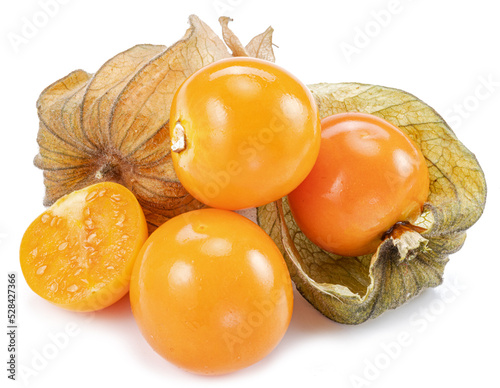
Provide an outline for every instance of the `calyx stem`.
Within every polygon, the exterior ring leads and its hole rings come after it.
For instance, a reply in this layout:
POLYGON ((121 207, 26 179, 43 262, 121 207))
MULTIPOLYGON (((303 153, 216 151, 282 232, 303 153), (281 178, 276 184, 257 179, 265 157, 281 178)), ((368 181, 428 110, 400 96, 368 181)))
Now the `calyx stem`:
POLYGON ((173 135, 171 141, 171 151, 178 153, 179 153, 186 149, 186 137, 184 128, 179 121, 175 124, 175 126, 173 131, 173 135))

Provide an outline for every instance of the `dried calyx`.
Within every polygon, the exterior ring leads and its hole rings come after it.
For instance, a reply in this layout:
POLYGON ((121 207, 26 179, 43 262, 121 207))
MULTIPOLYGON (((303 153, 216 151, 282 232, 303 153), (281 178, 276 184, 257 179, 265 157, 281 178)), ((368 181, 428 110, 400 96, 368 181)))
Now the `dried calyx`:
POLYGON ((475 223, 482 214, 486 198, 486 185, 483 173, 475 157, 458 139, 442 118, 430 107, 414 96, 403 91, 380 86, 351 83, 336 84, 319 84, 310 86, 319 106, 321 117, 348 111, 370 113, 381 117, 403 130, 421 150, 427 162, 430 176, 430 193, 421 215, 413 225, 397 225, 389 231, 374 254, 356 257, 343 257, 325 251, 313 244, 301 231, 293 219, 286 198, 258 209, 258 222, 274 240, 283 253, 293 280, 304 297, 321 312, 332 320, 349 324, 359 324, 386 311, 397 307, 419 294, 423 289, 441 284, 445 266, 448 261, 448 255, 460 249, 465 239, 465 231, 475 223))
POLYGON ((175 175, 170 155, 169 122, 170 105, 176 90, 187 77, 208 63, 232 56, 246 55, 274 61, 272 42, 272 27, 253 39, 244 47, 228 26, 229 18, 220 18, 224 41, 194 14, 189 19, 190 26, 183 38, 170 47, 145 44, 135 46, 111 58, 94 75, 81 70, 76 70, 48 87, 43 91, 37 103, 40 125, 38 136, 39 152, 35 159, 35 165, 43 170, 46 190, 44 205, 50 205, 65 194, 101 181, 113 181, 123 184, 136 195, 146 215, 150 232, 169 218, 189 210, 205 206, 187 193, 175 175))

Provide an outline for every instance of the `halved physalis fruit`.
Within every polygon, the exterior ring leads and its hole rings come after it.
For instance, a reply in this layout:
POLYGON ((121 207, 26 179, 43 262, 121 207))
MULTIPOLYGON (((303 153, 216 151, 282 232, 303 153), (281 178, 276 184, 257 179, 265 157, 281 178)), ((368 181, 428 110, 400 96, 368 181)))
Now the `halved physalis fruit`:
POLYGON ((144 214, 134 194, 122 185, 110 182, 105 182, 92 185, 64 196, 32 222, 24 234, 20 249, 20 261, 23 274, 30 288, 41 297, 58 306, 75 311, 92 311, 101 309, 110 305, 117 301, 128 292, 131 272, 136 258, 148 235, 147 226, 144 214))

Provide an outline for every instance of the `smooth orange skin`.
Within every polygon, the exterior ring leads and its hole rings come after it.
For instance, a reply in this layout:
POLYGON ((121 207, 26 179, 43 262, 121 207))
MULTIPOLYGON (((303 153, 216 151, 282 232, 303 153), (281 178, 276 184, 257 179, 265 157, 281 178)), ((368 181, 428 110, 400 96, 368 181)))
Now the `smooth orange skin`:
POLYGON ((270 62, 253 58, 239 57, 215 62, 197 71, 182 84, 175 94, 171 108, 170 125, 170 135, 173 140, 175 124, 179 122, 185 130, 187 147, 184 151, 172 154, 175 171, 181 183, 195 198, 212 207, 234 210, 263 205, 284 196, 297 187, 310 171, 318 155, 320 143, 320 123, 317 107, 311 93, 298 79, 285 70, 270 62))
POLYGON ((133 193, 118 183, 104 182, 89 186, 69 194, 61 198, 32 222, 23 235, 20 248, 20 264, 26 282, 33 291, 46 300, 64 309, 83 312, 99 310, 111 305, 120 299, 128 292, 130 279, 135 260, 148 235, 147 225, 143 211, 133 193))
POLYGON ((186 213, 169 220, 153 232, 143 247, 135 266, 131 280, 130 297, 133 314, 144 337, 157 353, 180 368, 199 374, 224 374, 246 367, 262 359, 279 343, 286 331, 290 321, 293 307, 292 283, 285 263, 279 250, 267 234, 253 222, 233 212, 216 209, 203 209, 186 213))
POLYGON ((374 253, 381 242, 385 232, 398 222, 403 221, 413 222, 420 215, 423 205, 429 194, 429 175, 425 160, 419 148, 398 128, 377 116, 353 112, 331 116, 322 120, 322 141, 319 156, 311 172, 298 188, 288 195, 288 199, 292 214, 299 227, 312 242, 325 250, 344 256, 356 256, 374 253))

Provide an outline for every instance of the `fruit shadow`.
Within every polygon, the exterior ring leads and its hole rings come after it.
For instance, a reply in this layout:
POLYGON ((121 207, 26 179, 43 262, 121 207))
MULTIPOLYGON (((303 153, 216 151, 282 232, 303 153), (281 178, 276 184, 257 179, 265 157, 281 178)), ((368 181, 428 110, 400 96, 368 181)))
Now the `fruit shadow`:
POLYGON ((121 299, 109 306, 101 310, 95 312, 95 318, 103 322, 108 321, 120 321, 118 322, 128 321, 132 322, 134 320, 131 309, 129 295, 128 293, 121 298, 121 299))
POLYGON ((343 326, 327 318, 317 310, 294 288, 294 307, 292 316, 287 333, 293 336, 299 336, 301 337, 312 333, 320 335, 324 332, 328 332, 341 329, 343 326))
POLYGON ((283 339, 278 348, 282 348, 278 351, 288 351, 298 343, 309 340, 313 337, 321 337, 328 334, 335 335, 339 332, 345 330, 346 326, 333 321, 326 317, 317 310, 294 288, 294 305, 292 317, 287 331, 283 339))

